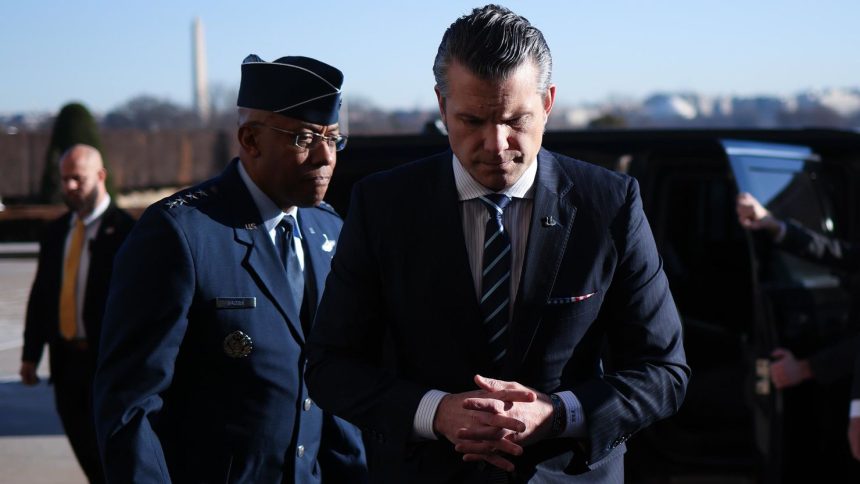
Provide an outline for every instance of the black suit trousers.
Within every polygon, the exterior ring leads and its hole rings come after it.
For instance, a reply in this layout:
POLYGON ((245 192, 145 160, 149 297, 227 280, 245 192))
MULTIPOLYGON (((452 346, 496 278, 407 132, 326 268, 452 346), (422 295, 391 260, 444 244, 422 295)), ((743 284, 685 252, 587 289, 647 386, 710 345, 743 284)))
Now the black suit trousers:
POLYGON ((60 341, 51 344, 51 372, 57 410, 77 460, 91 483, 101 483, 105 481, 99 456, 94 423, 92 382, 94 377, 96 360, 95 352, 74 343, 60 341))

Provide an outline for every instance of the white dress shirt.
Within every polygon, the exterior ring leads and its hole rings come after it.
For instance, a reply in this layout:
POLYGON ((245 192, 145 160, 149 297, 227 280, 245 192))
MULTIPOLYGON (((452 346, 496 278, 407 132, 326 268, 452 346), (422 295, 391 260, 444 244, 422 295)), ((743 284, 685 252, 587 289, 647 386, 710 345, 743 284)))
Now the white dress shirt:
POLYGON ((297 219, 297 207, 292 207, 287 212, 283 212, 252 180, 240 160, 238 167, 240 177, 248 189, 253 200, 260 214, 267 232, 274 246, 277 247, 276 238, 276 229, 278 225, 285 216, 293 217, 295 230, 293 234, 293 245, 302 271, 304 271, 304 255, 301 240, 301 234, 297 219))

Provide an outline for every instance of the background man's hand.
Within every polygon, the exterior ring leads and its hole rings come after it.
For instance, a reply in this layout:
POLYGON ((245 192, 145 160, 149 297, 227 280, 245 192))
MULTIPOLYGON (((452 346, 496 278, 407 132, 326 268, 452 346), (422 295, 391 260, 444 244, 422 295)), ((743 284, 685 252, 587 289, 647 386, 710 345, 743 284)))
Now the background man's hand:
POLYGON ((750 194, 745 192, 738 194, 736 202, 736 210, 739 222, 741 226, 747 229, 756 230, 766 229, 774 236, 778 235, 780 228, 780 223, 766 208, 762 206, 758 200, 750 194))
POLYGON ((23 384, 29 386, 36 385, 39 381, 36 371, 36 365, 32 362, 26 361, 22 361, 19 372, 23 384))
POLYGON ((797 360, 792 352, 783 348, 776 348, 771 355, 775 359, 770 366, 770 377, 777 389, 782 389, 795 386, 812 377, 812 371, 807 360, 797 360))
POLYGON ((860 417, 854 417, 849 420, 848 434, 848 438, 852 455, 853 455, 854 459, 860 461, 860 417))

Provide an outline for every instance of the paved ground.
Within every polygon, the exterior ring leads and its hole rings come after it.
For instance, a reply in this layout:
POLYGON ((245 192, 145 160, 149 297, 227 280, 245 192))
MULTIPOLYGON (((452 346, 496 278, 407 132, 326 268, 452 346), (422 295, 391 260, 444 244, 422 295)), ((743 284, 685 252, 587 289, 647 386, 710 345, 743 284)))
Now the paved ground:
POLYGON ((74 457, 65 437, 54 407, 52 390, 45 382, 47 378, 47 360, 40 364, 40 376, 43 380, 37 387, 23 387, 17 375, 21 352, 23 321, 29 289, 35 273, 36 261, 32 256, 33 245, 1 245, 0 250, 0 481, 6 484, 75 484, 87 482, 74 457))

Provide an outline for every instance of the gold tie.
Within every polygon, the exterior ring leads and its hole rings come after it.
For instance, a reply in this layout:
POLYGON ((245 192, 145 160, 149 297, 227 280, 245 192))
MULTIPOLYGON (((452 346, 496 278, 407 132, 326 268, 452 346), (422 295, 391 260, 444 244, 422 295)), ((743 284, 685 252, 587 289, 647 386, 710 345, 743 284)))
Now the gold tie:
POLYGON ((68 340, 74 339, 77 333, 77 315, 76 292, 80 260, 84 239, 84 225, 81 219, 77 218, 72 234, 64 264, 63 273, 63 279, 60 298, 60 333, 68 340))

